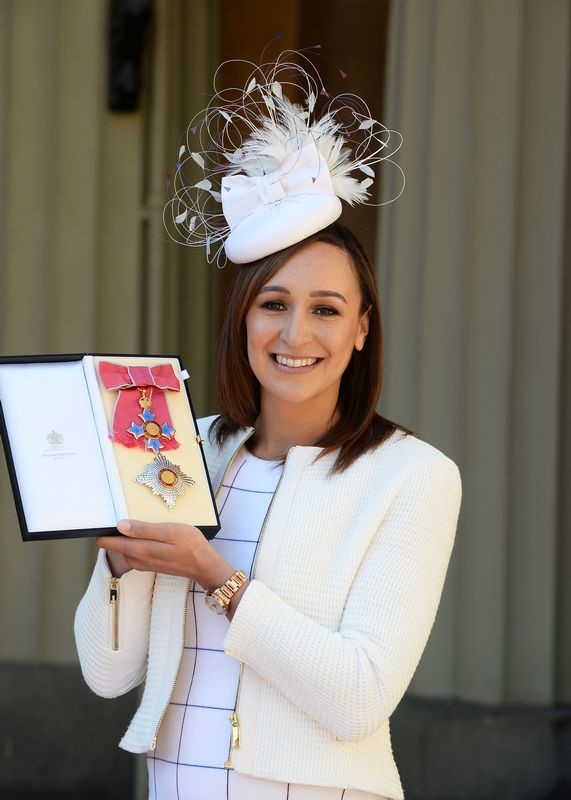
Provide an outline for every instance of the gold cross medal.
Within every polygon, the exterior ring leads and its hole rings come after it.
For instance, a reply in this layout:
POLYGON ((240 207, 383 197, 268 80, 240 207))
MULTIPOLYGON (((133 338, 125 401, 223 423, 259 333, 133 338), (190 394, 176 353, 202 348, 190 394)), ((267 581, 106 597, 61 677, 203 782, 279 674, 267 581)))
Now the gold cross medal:
POLYGON ((147 396, 145 387, 138 390, 143 394, 138 402, 143 411, 138 415, 141 419, 142 423, 132 422, 130 427, 126 430, 137 440, 144 436, 145 448, 153 450, 157 454, 164 446, 160 439, 171 440, 176 431, 166 421, 161 425, 155 421, 156 414, 151 411, 152 395, 152 388, 151 391, 151 398, 147 396))

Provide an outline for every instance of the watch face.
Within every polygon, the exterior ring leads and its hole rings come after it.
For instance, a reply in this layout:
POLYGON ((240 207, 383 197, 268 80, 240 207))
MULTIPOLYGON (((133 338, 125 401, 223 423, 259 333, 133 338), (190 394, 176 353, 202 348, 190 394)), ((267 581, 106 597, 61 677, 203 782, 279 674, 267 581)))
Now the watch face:
POLYGON ((205 602, 208 608, 213 611, 219 614, 223 614, 226 613, 227 606, 223 606, 219 599, 213 594, 205 594, 205 602))

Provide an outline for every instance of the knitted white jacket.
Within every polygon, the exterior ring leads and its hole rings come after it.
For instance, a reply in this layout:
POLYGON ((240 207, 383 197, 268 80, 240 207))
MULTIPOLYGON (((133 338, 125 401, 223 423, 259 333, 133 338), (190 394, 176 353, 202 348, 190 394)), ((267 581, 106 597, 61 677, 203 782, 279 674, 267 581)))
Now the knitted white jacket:
MULTIPOLYGON (((225 637, 225 652, 244 663, 237 707, 241 742, 231 755, 237 772, 285 782, 359 789, 402 800, 403 792, 391 749, 389 718, 407 688, 420 659, 435 618, 453 544, 461 494, 459 473, 454 463, 436 449, 414 437, 397 432, 381 446, 364 455, 341 474, 328 475, 334 455, 315 460, 319 447, 293 447, 289 452, 258 551, 255 576, 243 596, 225 637)), ((107 561, 101 551, 91 582, 77 610, 75 625, 76 641, 85 680, 94 692, 105 697, 119 696, 146 680, 142 702, 120 745, 133 753, 151 750, 175 683, 183 647, 188 579, 131 571, 121 578, 119 592, 119 650, 112 650, 112 612, 107 561)), ((200 422, 213 488, 217 490, 229 462, 251 430, 238 433, 220 449, 208 440, 209 418, 200 422)))

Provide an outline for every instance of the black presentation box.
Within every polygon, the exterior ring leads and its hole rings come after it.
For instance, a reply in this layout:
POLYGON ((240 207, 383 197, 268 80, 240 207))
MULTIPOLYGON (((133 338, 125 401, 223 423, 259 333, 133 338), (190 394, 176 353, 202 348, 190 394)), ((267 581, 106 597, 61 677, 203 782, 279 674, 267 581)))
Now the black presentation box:
POLYGON ((23 540, 61 539, 116 534, 116 522, 127 517, 153 522, 173 521, 195 525, 211 540, 221 528, 188 386, 188 376, 178 356, 141 356, 90 354, 53 355, 0 357, 0 430, 23 540))

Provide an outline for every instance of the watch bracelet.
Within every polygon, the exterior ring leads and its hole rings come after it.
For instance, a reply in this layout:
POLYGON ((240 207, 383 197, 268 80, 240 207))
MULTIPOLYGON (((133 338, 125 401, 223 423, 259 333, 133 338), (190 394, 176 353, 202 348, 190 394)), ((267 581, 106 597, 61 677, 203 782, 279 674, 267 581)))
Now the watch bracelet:
POLYGON ((248 579, 246 574, 242 570, 238 570, 223 584, 211 593, 220 596, 221 595, 229 602, 235 594, 248 579))

